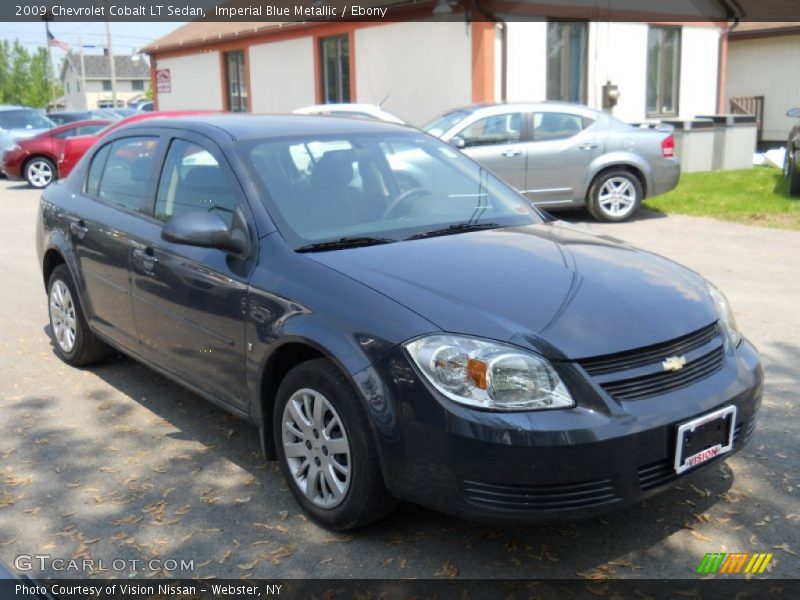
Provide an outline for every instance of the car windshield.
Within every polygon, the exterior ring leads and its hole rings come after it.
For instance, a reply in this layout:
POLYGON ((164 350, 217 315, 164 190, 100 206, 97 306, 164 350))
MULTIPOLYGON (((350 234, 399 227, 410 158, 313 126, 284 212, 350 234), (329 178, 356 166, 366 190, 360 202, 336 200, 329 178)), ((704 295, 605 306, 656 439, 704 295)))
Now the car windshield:
POLYGON ((465 118, 471 113, 466 110, 457 110, 443 114, 422 128, 423 130, 432 135, 439 137, 465 118))
POLYGON ((10 110, 0 111, 0 128, 8 130, 18 129, 22 130, 27 129, 42 129, 54 126, 47 117, 39 111, 31 109, 20 109, 18 110, 10 110))
POLYGON ((523 225, 543 221, 540 213, 520 195, 476 163, 448 145, 423 134, 402 132, 397 134, 368 134, 287 138, 241 142, 241 149, 266 194, 262 194, 267 208, 287 241, 296 248, 321 242, 362 240, 386 243, 416 237, 454 233, 474 229, 523 225))

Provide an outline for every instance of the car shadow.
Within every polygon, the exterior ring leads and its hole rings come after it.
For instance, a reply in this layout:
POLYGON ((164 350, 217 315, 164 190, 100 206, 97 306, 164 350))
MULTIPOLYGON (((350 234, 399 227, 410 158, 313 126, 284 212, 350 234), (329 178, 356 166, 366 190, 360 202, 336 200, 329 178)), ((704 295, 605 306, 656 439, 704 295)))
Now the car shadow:
POLYGON ((584 208, 579 209, 548 212, 553 218, 575 224, 591 224, 616 225, 623 226, 627 223, 633 222, 644 221, 655 219, 665 218, 669 215, 660 211, 647 207, 638 209, 628 220, 618 223, 600 223, 584 208))
MULTIPOLYGON (((256 560, 253 576, 324 577, 341 575, 342 561, 325 562, 338 543, 348 543, 347 554, 375 561, 371 577, 431 577, 451 561, 464 576, 573 578, 592 574, 594 570, 620 577, 642 576, 636 555, 657 546, 664 559, 694 570, 703 554, 663 543, 683 534, 705 539, 700 530, 711 519, 731 520, 723 511, 733 495, 734 471, 722 461, 684 479, 680 485, 636 505, 585 521, 525 527, 499 527, 466 521, 405 502, 386 519, 352 534, 332 534, 302 516, 275 462, 266 462, 261 455, 256 427, 233 416, 132 359, 119 355, 85 370, 107 385, 84 388, 82 400, 98 410, 105 427, 93 429, 90 439, 47 419, 36 422, 28 437, 48 440, 47 445, 27 447, 44 455, 29 457, 34 464, 54 455, 66 457, 49 486, 41 492, 54 507, 75 504, 63 482, 91 482, 99 470, 128 483, 119 487, 126 499, 96 515, 81 513, 80 531, 95 537, 108 522, 125 522, 151 510, 165 489, 172 490, 171 505, 191 505, 191 512, 180 520, 204 531, 224 532, 224 539, 236 538, 238 560, 249 564, 259 548, 289 548, 306 558, 293 563, 284 557, 284 566, 275 570, 275 560, 256 560), (99 459, 124 446, 129 457, 108 465, 99 459)), ((222 554, 222 539, 173 535, 162 553, 171 557, 202 557, 222 554)), ((43 397, 17 401, 9 422, 53 408, 54 399, 43 397)), ((215 560, 198 575, 231 575, 222 563, 215 560)), ((128 535, 136 535, 136 528, 127 527, 128 535)))

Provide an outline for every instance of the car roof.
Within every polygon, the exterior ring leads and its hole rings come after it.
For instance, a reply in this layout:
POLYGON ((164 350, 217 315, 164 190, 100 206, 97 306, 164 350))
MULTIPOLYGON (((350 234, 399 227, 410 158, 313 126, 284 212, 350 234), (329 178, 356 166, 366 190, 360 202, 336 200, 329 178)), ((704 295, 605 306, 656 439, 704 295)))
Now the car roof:
POLYGON ((364 133, 386 133, 407 132, 411 129, 402 125, 380 121, 362 120, 340 117, 324 117, 294 114, 280 115, 264 115, 220 113, 216 114, 193 115, 182 117, 167 117, 156 119, 139 120, 124 127, 128 131, 141 128, 174 128, 187 129, 203 132, 222 131, 226 133, 234 140, 240 141, 310 134, 333 135, 340 135, 364 133))
POLYGON ((39 110, 34 108, 26 106, 18 105, 0 105, 0 111, 18 110, 22 109, 35 110, 39 110))
POLYGON ((583 112, 589 114, 597 114, 599 111, 584 105, 560 101, 518 101, 516 102, 477 103, 456 108, 449 110, 446 114, 462 111, 473 113, 478 111, 493 112, 498 112, 510 108, 521 110, 533 110, 550 111, 560 109, 564 109, 575 112, 583 112))

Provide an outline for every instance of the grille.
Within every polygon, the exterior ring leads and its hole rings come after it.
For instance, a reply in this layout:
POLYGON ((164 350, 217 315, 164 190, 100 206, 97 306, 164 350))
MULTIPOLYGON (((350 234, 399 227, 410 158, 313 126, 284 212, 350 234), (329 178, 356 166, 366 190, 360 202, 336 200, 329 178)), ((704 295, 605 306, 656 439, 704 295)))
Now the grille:
MULTIPOLYGON (((702 466, 682 474, 676 474, 674 468, 674 461, 672 457, 639 467, 638 472, 638 477, 640 488, 644 491, 665 485, 677 479, 690 474, 712 463, 716 462, 716 458, 702 466)), ((734 450, 738 449, 743 426, 741 422, 734 428, 734 435, 733 444, 734 450)), ((752 419, 748 424, 747 428, 744 435, 740 440, 743 445, 753 433, 755 426, 755 419, 752 419)))
POLYGON ((461 488, 466 498, 474 504, 493 509, 518 510, 532 510, 578 509, 612 503, 619 500, 610 479, 605 479, 590 482, 541 486, 529 486, 489 483, 467 480, 461 480, 461 488))
POLYGON ((665 343, 646 347, 631 351, 581 360, 579 364, 591 375, 602 375, 648 365, 656 362, 660 362, 669 356, 685 354, 708 343, 717 337, 719 333, 716 322, 708 326, 687 335, 665 343))
POLYGON ((637 400, 669 392, 692 384, 709 376, 721 368, 724 358, 724 350, 722 346, 689 362, 680 371, 661 371, 638 377, 600 384, 608 393, 621 400, 637 400))

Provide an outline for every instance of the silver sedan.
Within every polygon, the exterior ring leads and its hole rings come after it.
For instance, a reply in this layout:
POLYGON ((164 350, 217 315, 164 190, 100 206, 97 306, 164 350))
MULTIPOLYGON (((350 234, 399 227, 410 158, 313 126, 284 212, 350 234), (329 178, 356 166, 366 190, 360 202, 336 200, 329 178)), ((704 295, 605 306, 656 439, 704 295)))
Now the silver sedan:
POLYGON ((555 102, 520 104, 482 104, 450 111, 427 125, 424 130, 447 141, 487 167, 537 204, 547 209, 574 208, 585 206, 596 219, 606 221, 624 221, 636 211, 644 198, 668 192, 677 185, 681 169, 675 154, 674 138, 670 128, 651 129, 631 126, 605 113, 579 105, 555 102))

